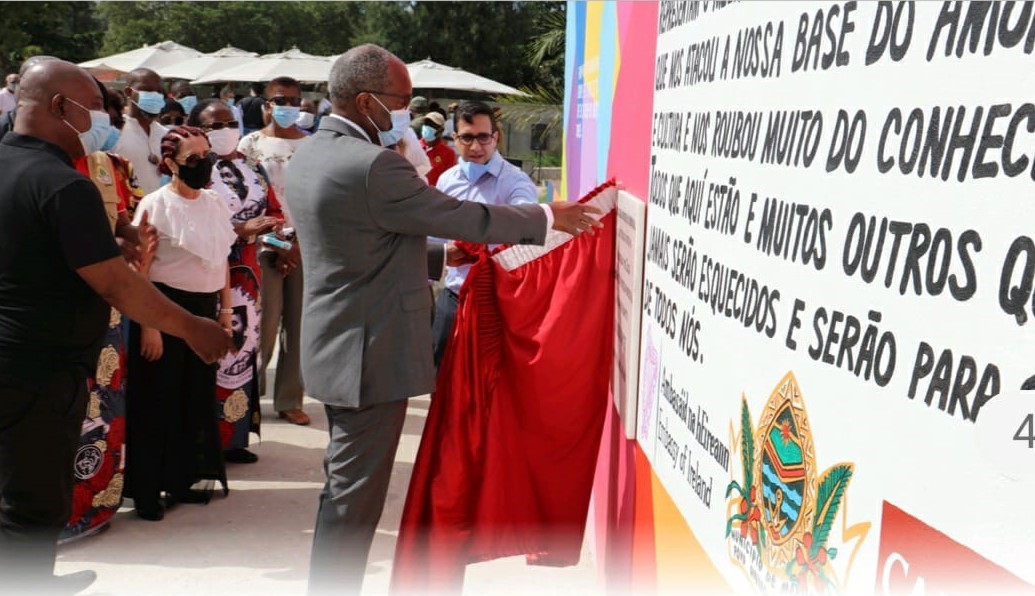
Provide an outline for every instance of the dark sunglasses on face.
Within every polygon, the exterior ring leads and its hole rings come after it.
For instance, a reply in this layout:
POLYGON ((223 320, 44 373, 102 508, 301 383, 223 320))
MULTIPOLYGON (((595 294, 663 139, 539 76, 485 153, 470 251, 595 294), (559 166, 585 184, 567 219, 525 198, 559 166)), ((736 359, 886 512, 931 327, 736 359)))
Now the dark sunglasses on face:
POLYGON ((214 152, 208 152, 202 155, 192 154, 187 156, 182 162, 178 161, 176 162, 180 165, 188 167, 193 167, 204 161, 214 164, 218 158, 214 152))
POLYGON ((206 131, 214 131, 221 130, 225 128, 234 129, 239 129, 239 122, 235 120, 232 120, 227 122, 221 122, 217 121, 206 125, 202 125, 201 128, 206 131))
POLYGON ((488 145, 493 139, 493 134, 489 133, 481 133, 477 135, 468 134, 454 135, 457 141, 464 145, 471 145, 476 140, 481 145, 488 145))
POLYGON ((186 119, 184 116, 180 116, 172 117, 166 116, 160 118, 160 123, 164 125, 168 125, 181 126, 185 123, 186 119))
POLYGON ((269 102, 275 105, 280 106, 288 106, 299 107, 301 104, 301 97, 276 96, 269 99, 269 102))

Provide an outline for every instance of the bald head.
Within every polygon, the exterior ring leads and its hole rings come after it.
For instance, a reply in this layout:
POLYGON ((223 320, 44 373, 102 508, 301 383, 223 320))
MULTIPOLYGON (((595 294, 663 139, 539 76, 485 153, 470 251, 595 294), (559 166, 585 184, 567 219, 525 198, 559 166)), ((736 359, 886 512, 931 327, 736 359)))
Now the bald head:
POLYGON ((53 60, 59 60, 56 57, 47 55, 38 55, 26 59, 22 64, 19 73, 20 76, 24 76, 28 69, 42 62, 53 60))
POLYGON ((155 71, 145 68, 138 68, 128 73, 127 80, 127 86, 135 90, 154 91, 161 92, 161 78, 155 71))
POLYGON ((91 129, 91 110, 103 111, 104 105, 101 86, 87 71, 66 61, 55 59, 36 62, 27 69, 21 79, 15 128, 15 132, 40 138, 59 146, 73 158, 83 154, 83 148, 78 135, 91 129))

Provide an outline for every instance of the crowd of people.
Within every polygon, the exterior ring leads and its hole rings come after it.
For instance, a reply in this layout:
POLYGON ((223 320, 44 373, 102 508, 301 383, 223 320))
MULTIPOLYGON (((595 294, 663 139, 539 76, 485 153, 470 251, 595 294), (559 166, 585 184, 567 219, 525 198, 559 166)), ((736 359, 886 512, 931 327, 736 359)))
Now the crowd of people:
POLYGON ((49 56, 30 59, 0 93, 0 319, 0 572, 22 581, 3 588, 53 589, 73 593, 93 579, 89 576, 53 577, 55 541, 75 512, 73 460, 82 432, 107 429, 106 448, 125 437, 124 484, 117 484, 142 519, 157 521, 176 503, 208 503, 215 481, 229 491, 225 463, 255 463, 248 439, 260 429, 259 395, 271 395, 277 415, 298 426, 311 423, 301 406, 304 393, 324 403, 330 437, 310 568, 310 592, 359 593, 372 537, 382 511, 408 398, 432 392, 439 359, 447 344, 467 258, 450 241, 542 244, 550 227, 576 235, 598 226, 592 208, 573 203, 540 205, 531 179, 500 156, 497 113, 486 103, 470 101, 444 109, 413 94, 405 64, 382 47, 364 44, 343 54, 332 67, 328 97, 318 102, 305 97, 299 81, 285 76, 251 87, 249 96, 238 100, 229 87, 204 100, 183 80, 166 87, 156 73, 144 68, 128 73, 124 89, 109 89, 77 66, 49 56), (277 345, 275 383, 268 389, 263 381, 277 345), (428 281, 446 279, 434 310, 428 281), (100 413, 107 400, 124 402, 124 412, 100 413))

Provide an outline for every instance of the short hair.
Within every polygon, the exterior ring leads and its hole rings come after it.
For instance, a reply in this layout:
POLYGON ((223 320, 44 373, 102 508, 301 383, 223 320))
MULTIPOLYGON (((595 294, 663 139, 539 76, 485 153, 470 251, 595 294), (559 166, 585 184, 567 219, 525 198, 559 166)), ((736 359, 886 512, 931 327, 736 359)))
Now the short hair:
POLYGON ((218 98, 207 98, 199 101, 189 114, 186 122, 187 126, 196 127, 200 127, 200 114, 206 110, 210 106, 217 103, 225 106, 224 102, 218 98))
POLYGON ((257 96, 261 96, 265 91, 265 86, 260 82, 255 82, 250 84, 250 90, 256 94, 257 96))
POLYGON ((187 115, 182 105, 178 101, 171 99, 166 99, 165 104, 160 112, 160 116, 168 114, 168 113, 177 112, 184 113, 182 114, 187 115))
POLYGON ((461 120, 469 124, 473 124, 474 117, 478 115, 484 115, 488 117, 491 123, 491 128, 493 132, 498 132, 497 118, 493 108, 484 102, 478 101, 465 101, 458 106, 455 117, 456 121, 455 130, 459 130, 459 123, 461 120))
POLYGON ((194 92, 194 90, 190 83, 184 80, 179 80, 172 83, 170 87, 170 92, 174 94, 186 88, 194 92))
POLYGON ((145 78, 154 77, 160 79, 159 75, 153 70, 146 68, 139 68, 133 70, 128 73, 126 86, 131 88, 136 84, 142 83, 145 78))
POLYGON ((301 85, 299 81, 293 78, 285 76, 281 76, 273 79, 268 83, 265 89, 265 92, 267 96, 271 95, 271 89, 278 87, 288 89, 292 88, 297 89, 301 92, 301 85))
POLYGON ((172 172, 164 161, 167 158, 174 160, 177 153, 183 140, 192 137, 203 137, 207 138, 204 132, 196 127, 188 126, 179 126, 172 129, 162 137, 161 144, 161 156, 162 160, 159 165, 159 169, 160 173, 171 176, 172 172))
POLYGON ((330 72, 328 90, 333 105, 342 108, 355 100, 359 93, 366 91, 381 90, 388 86, 388 65, 395 56, 387 50, 374 44, 363 44, 347 51, 335 61, 330 72))

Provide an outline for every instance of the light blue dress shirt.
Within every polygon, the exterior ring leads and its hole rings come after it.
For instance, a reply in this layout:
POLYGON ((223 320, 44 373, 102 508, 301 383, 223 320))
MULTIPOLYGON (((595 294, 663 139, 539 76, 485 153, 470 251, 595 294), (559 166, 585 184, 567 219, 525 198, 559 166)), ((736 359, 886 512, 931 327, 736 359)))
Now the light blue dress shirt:
MULTIPOLYGON (((444 193, 461 200, 493 205, 538 204, 538 191, 532 180, 520 169, 503 159, 496 151, 487 163, 487 171, 476 181, 468 180, 459 163, 442 174, 435 187, 444 193)), ((470 269, 469 264, 458 267, 449 267, 446 277, 446 288, 458 293, 470 269)))

